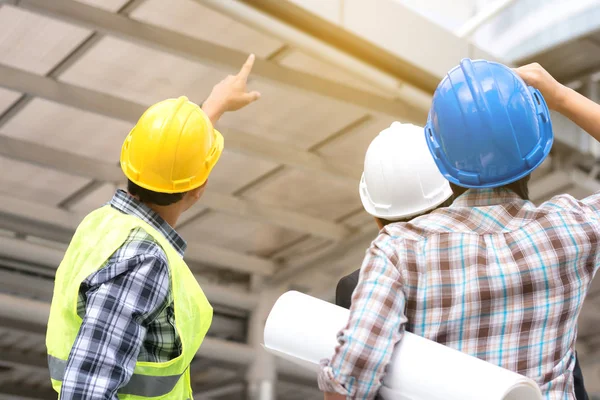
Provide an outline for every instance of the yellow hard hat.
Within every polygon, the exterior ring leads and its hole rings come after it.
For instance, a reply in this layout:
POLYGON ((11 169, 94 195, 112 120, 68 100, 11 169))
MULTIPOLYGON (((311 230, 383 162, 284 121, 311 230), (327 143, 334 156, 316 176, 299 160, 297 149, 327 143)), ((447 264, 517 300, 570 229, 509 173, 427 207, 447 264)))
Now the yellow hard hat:
POLYGON ((185 96, 177 99, 168 99, 151 106, 142 116, 126 138, 122 147, 120 163, 123 171, 129 180, 143 188, 162 193, 178 193, 192 190, 203 185, 221 155, 224 144, 223 137, 213 126, 210 120, 199 106, 191 102, 185 96))

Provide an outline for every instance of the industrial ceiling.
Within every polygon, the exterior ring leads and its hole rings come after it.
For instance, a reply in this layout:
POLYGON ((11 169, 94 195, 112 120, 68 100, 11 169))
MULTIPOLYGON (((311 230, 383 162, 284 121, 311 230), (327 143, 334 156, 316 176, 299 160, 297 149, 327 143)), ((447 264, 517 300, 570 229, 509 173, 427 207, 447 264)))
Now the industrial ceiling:
MULTIPOLYGON (((262 93, 261 100, 242 111, 225 115, 218 127, 225 137, 225 153, 211 176, 205 198, 185 216, 177 228, 190 245, 186 258, 216 309, 215 322, 194 366, 194 385, 201 399, 238 399, 243 391, 244 370, 260 349, 247 343, 248 321, 260 302, 260 288, 296 288, 328 299, 339 277, 359 267, 366 246, 376 233, 376 226, 362 209, 357 190, 365 150, 372 139, 393 121, 424 123, 428 111, 420 101, 410 101, 410 96, 373 85, 359 75, 317 57, 280 38, 259 31, 220 12, 201 0, 7 0, 0 2, 0 171, 0 337, 0 398, 53 398, 45 360, 44 327, 52 291, 52 278, 71 235, 85 214, 107 202, 125 180, 117 164, 123 139, 146 107, 165 98, 184 95, 201 104, 214 84, 239 67, 250 52, 258 57, 249 85, 262 93)), ((573 149, 559 147, 531 185, 537 202, 565 189, 582 198, 600 186, 590 174, 594 163, 585 163, 575 172, 586 176, 583 185, 573 185, 572 174, 557 180, 558 161, 569 160, 573 149)), ((321 398, 312 378, 281 362, 278 395, 286 399, 321 398)), ((600 348, 599 313, 589 304, 581 317, 580 334, 590 355, 600 348)), ((403 63, 408 89, 430 95, 432 74, 403 63)), ((372 54, 382 63, 393 63, 394 58, 380 49, 372 54)), ((600 305, 600 284, 587 303, 600 305)))

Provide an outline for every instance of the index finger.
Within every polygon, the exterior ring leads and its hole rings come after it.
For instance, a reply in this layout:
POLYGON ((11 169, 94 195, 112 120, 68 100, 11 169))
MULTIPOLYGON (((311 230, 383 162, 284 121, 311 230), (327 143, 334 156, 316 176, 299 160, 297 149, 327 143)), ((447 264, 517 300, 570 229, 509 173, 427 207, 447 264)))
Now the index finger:
POLYGON ((237 76, 244 79, 246 81, 252 69, 255 60, 255 56, 254 54, 250 54, 250 55, 242 67, 240 71, 237 76))

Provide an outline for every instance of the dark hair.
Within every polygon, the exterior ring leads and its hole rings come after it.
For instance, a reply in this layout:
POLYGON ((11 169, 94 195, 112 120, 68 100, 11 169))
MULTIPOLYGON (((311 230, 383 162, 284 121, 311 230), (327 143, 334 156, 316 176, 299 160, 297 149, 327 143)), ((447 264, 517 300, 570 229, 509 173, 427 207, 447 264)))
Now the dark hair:
MULTIPOLYGON (((530 179, 530 175, 528 175, 516 181, 501 187, 505 189, 510 190, 517 194, 521 199, 526 200, 530 200, 529 196, 528 183, 530 179)), ((459 196, 469 189, 450 183, 452 189, 456 196, 459 196)))
POLYGON ((179 202, 184 196, 186 192, 169 194, 170 193, 162 193, 153 191, 143 188, 129 180, 128 179, 127 189, 130 194, 139 198, 142 203, 152 204, 160 206, 167 206, 179 202))

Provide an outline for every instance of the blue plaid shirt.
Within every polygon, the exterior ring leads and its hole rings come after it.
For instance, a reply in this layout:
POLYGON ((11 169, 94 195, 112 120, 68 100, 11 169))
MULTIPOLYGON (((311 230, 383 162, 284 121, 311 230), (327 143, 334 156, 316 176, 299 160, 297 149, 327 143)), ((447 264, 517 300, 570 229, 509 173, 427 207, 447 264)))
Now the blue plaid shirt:
POLYGON ((538 207, 505 189, 468 190, 448 208, 443 208, 409 222, 391 224, 384 228, 368 250, 362 266, 357 287, 353 295, 349 322, 338 338, 340 344, 331 360, 324 360, 319 379, 320 390, 343 394, 353 399, 374 399, 394 347, 406 330, 529 377, 540 386, 545 399, 575 399, 572 373, 575 363, 574 347, 577 335, 577 319, 590 283, 599 265, 600 225, 600 193, 579 201, 568 195, 558 196, 538 207))
MULTIPOLYGON (((163 250, 148 233, 141 229, 134 229, 127 240, 110 258, 102 268, 88 277, 80 286, 78 312, 83 321, 79 333, 69 356, 61 391, 60 399, 117 399, 117 391, 129 381, 137 361, 164 362, 181 355, 181 343, 176 333, 167 258, 163 250)), ((110 203, 112 207, 126 214, 136 216, 149 224, 163 234, 182 257, 186 247, 185 241, 156 213, 123 191, 117 191, 110 203)))

